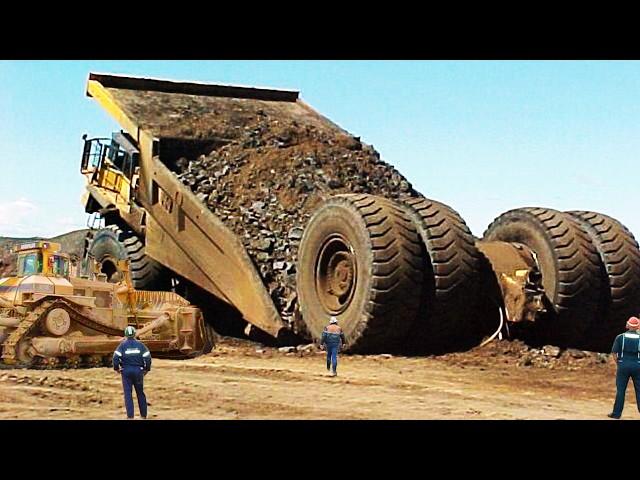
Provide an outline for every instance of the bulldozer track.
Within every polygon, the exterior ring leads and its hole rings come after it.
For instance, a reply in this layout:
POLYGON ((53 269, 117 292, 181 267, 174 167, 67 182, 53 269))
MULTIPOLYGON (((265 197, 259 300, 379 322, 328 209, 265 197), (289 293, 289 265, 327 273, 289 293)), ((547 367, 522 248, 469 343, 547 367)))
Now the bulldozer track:
POLYGON ((90 328, 105 334, 119 337, 122 336, 122 330, 104 325, 89 319, 70 305, 68 302, 62 300, 57 302, 50 308, 57 307, 64 308, 71 316, 73 320, 88 328, 90 328))
POLYGON ((10 333, 7 339, 3 344, 2 360, 7 364, 16 364, 16 346, 31 330, 44 313, 48 311, 49 307, 56 302, 52 300, 48 301, 45 300, 37 306, 34 310, 30 312, 14 331, 10 333))
MULTIPOLYGON (((3 344, 2 360, 7 364, 14 365, 18 363, 16 356, 16 346, 29 335, 38 324, 38 321, 43 318, 50 311, 55 308, 61 308, 68 312, 72 320, 83 326, 107 335, 116 336, 121 336, 121 330, 98 323, 88 318, 70 304, 62 299, 44 300, 30 312, 14 331, 12 332, 3 344)), ((34 366, 33 362, 26 366, 34 366)))

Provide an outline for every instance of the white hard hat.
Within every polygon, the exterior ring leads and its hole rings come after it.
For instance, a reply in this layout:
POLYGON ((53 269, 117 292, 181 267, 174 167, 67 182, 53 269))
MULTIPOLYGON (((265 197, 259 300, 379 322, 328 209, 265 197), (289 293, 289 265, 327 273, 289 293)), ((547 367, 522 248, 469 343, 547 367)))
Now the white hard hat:
POLYGON ((331 316, 330 319, 330 323, 333 324, 338 323, 338 321, 336 317, 335 316, 331 316))

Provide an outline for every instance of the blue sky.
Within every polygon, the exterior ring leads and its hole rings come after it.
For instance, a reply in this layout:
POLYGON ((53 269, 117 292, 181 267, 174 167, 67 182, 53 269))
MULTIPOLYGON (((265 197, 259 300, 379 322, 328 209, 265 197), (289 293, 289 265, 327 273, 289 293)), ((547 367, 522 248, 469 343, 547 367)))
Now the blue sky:
POLYGON ((293 89, 300 90, 302 99, 339 125, 376 147, 384 159, 397 167, 424 195, 449 204, 464 217, 474 234, 481 236, 487 225, 503 211, 524 206, 594 210, 616 217, 640 237, 640 217, 637 213, 640 142, 640 62, 495 61, 27 61, 0 61, 0 236, 56 235, 86 225, 86 215, 80 202, 85 182, 79 171, 83 132, 93 136, 108 136, 119 127, 95 102, 84 95, 87 74, 91 71, 293 89))

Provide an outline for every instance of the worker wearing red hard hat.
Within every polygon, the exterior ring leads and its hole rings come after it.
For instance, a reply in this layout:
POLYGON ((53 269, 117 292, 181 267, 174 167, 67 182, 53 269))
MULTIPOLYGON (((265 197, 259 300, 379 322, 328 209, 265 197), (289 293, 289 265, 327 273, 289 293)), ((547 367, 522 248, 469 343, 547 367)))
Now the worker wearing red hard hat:
POLYGON ((338 320, 335 316, 331 316, 329 324, 323 331, 320 344, 322 349, 326 345, 327 353, 327 361, 326 365, 332 376, 337 376, 337 362, 338 352, 341 346, 344 346, 346 342, 344 334, 341 328, 338 324, 338 320))
POLYGON ((640 411, 640 319, 632 317, 626 322, 626 327, 628 331, 617 336, 612 347, 612 354, 616 355, 615 359, 617 363, 616 384, 617 392, 613 410, 608 416, 611 418, 620 419, 623 409, 627 385, 630 377, 633 380, 638 410, 640 411))

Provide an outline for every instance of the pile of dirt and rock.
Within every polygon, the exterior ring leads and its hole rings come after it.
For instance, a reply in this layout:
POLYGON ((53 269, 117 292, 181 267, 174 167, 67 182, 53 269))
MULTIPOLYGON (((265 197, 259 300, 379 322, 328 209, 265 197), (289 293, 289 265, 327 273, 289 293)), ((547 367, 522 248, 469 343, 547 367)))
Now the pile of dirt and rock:
POLYGON ((497 340, 481 347, 477 347, 465 352, 457 352, 435 357, 433 357, 448 363, 462 365, 488 365, 492 366, 505 365, 527 368, 540 368, 574 370, 606 364, 610 358, 608 354, 574 349, 563 349, 556 346, 546 345, 539 348, 530 346, 519 340, 497 340))
POLYGON ((338 128, 323 128, 282 117, 272 118, 264 112, 258 111, 251 121, 245 119, 241 132, 236 132, 234 139, 205 155, 190 159, 182 157, 176 161, 175 170, 180 180, 192 190, 244 243, 281 315, 298 331, 303 326, 298 322, 294 322, 297 303, 295 284, 297 252, 304 228, 317 205, 327 197, 344 193, 366 193, 396 199, 419 196, 408 180, 389 164, 381 160, 377 150, 338 128))
MULTIPOLYGON (((423 357, 423 360, 443 362, 448 366, 467 367, 475 367, 484 370, 498 371, 505 368, 514 369, 546 369, 566 371, 604 371, 610 367, 608 354, 572 349, 563 349, 549 345, 538 348, 532 347, 519 340, 496 340, 481 347, 476 347, 468 351, 423 357)), ((315 343, 281 347, 269 347, 253 341, 220 335, 211 356, 225 356, 231 354, 239 354, 250 357, 275 358, 282 356, 308 357, 327 354, 315 343)), ((368 355, 346 354, 342 361, 347 362, 365 359, 387 362, 406 357, 389 354, 368 355)))
POLYGON ((255 341, 222 335, 218 335, 216 341, 216 346, 213 351, 209 354, 214 357, 219 356, 225 356, 231 352, 245 356, 263 358, 272 358, 284 356, 292 356, 303 357, 326 354, 317 343, 300 344, 295 346, 282 346, 284 347, 269 346, 255 341))

